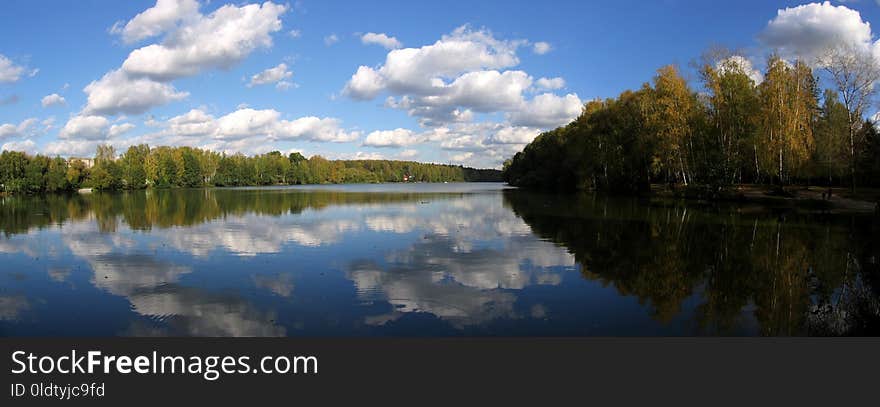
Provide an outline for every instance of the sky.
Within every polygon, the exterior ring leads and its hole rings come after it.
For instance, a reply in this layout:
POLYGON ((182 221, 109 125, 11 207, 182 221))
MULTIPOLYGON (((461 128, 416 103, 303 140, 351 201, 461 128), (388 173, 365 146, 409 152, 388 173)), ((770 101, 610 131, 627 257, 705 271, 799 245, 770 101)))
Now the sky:
POLYGON ((495 168, 543 131, 571 122, 590 99, 611 97, 649 81, 661 65, 676 64, 697 90, 699 85, 691 63, 712 45, 736 49, 759 82, 766 56, 775 51, 786 58, 812 60, 827 46, 847 41, 880 56, 880 46, 869 22, 880 21, 878 0, 854 0, 817 3, 753 0, 730 2, 670 0, 650 1, 372 1, 368 2, 313 0, 256 3, 203 0, 113 1, 83 0, 75 2, 6 0, 0 5, 0 144, 3 149, 64 156, 93 156, 97 144, 112 144, 120 152, 132 144, 184 145, 234 153, 257 154, 274 150, 339 159, 400 159, 495 168))

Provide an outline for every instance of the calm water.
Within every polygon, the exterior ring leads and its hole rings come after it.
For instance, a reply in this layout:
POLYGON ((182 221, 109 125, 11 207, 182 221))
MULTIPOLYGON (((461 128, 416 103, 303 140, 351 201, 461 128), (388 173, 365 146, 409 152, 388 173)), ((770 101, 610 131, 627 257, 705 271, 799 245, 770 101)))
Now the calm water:
POLYGON ((789 212, 750 207, 664 203, 617 198, 545 195, 505 189, 499 184, 403 184, 312 187, 145 191, 132 193, 0 198, 0 335, 178 336, 505 335, 798 335, 877 334, 880 323, 880 225, 871 215, 789 212))

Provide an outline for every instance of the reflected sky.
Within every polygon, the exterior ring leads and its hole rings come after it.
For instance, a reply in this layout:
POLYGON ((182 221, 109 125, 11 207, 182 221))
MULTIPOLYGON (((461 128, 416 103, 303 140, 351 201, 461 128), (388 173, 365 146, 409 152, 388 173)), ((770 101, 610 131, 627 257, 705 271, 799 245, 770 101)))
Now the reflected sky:
MULTIPOLYGON (((740 335, 781 334, 765 330, 769 323, 796 325, 801 335, 807 320, 775 321, 777 313, 764 305, 784 300, 781 293, 750 293, 719 317, 718 286, 727 274, 706 271, 718 264, 701 257, 692 262, 662 263, 664 248, 705 244, 728 232, 752 224, 752 218, 721 221, 672 208, 657 208, 627 201, 609 214, 607 207, 562 204, 559 197, 523 195, 496 184, 424 184, 284 188, 148 191, 54 197, 6 197, 0 203, 4 217, 0 225, 0 331, 1 335, 90 336, 233 336, 514 335, 740 335), (654 262, 640 262, 631 271, 620 266, 644 257, 648 251, 654 262), (614 235, 619 228, 635 231, 632 237, 614 235)), ((834 258, 850 247, 842 243, 840 249, 826 248, 834 258)), ((771 238, 756 232, 751 244, 771 238)), ((828 304, 807 300, 812 310, 828 304)), ((792 239, 792 254, 803 243, 792 239)), ((807 298, 819 291, 804 287, 807 298)), ((834 234, 847 232, 834 225, 834 234)), ((797 263, 794 268, 816 267, 797 263)))

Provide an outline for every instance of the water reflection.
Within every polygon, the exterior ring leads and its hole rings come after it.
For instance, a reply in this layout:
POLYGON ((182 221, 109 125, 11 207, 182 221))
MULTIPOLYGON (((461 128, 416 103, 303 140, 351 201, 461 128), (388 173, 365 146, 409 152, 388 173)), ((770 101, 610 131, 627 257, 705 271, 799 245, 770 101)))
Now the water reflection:
POLYGON ((294 284, 292 280, 292 274, 288 273, 284 273, 273 276, 255 275, 252 277, 254 285, 258 288, 266 289, 270 292, 282 297, 290 297, 294 288, 294 284))
POLYGON ((5 197, 0 202, 0 261, 7 272, 0 275, 0 333, 7 335, 264 336, 307 335, 808 335, 876 334, 880 319, 877 223, 869 217, 770 212, 754 208, 682 205, 588 196, 552 196, 500 189, 497 185, 450 184, 395 186, 143 191, 130 193, 35 197, 5 197))
POLYGON ((7 295, 0 295, 0 320, 5 321, 14 321, 18 319, 20 313, 30 308, 30 305, 27 299, 23 296, 19 295, 15 296, 7 295))
MULTIPOLYGON (((425 312, 448 321, 457 327, 480 324, 499 318, 515 318, 516 295, 510 290, 521 290, 532 284, 555 285, 560 283, 561 275, 549 267, 558 266, 573 266, 573 259, 564 250, 541 241, 532 241, 541 249, 512 238, 501 248, 480 247, 479 233, 470 234, 468 229, 462 228, 449 235, 432 233, 423 237, 408 248, 392 251, 385 256, 383 264, 366 259, 351 262, 346 276, 355 283, 359 298, 365 301, 384 300, 393 305, 393 311, 387 314, 367 316, 369 324, 381 324, 392 321, 409 312, 425 312)), ((480 220, 490 220, 475 228, 484 231, 487 226, 499 226, 503 224, 489 217, 480 220)))
POLYGON ((136 312, 153 318, 158 325, 149 330, 150 334, 137 330, 144 325, 136 325, 126 333, 133 335, 140 336, 159 335, 194 336, 285 336, 285 329, 274 324, 274 312, 261 311, 248 302, 234 295, 219 295, 188 287, 171 284, 136 292, 128 297, 136 312))
POLYGON ((505 202, 530 225, 534 233, 569 247, 577 258, 585 278, 611 284, 623 295, 633 295, 649 306, 656 320, 668 321, 680 314, 690 298, 699 296, 694 317, 702 332, 720 334, 734 333, 751 318, 755 318, 761 335, 852 334, 877 334, 880 320, 880 272, 877 261, 880 250, 877 219, 870 216, 761 211, 755 208, 713 206, 701 208, 587 196, 565 199, 552 196, 513 192, 505 194, 505 202))

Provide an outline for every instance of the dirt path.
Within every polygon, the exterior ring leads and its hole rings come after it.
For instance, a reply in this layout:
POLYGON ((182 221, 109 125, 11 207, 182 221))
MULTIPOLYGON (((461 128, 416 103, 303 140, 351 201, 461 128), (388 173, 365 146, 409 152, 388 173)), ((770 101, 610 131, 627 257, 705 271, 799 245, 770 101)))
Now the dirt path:
MULTIPOLYGON (((864 200, 854 199, 842 196, 845 192, 841 190, 836 190, 832 189, 831 197, 826 199, 828 201, 836 208, 854 211, 874 211, 876 207, 876 203, 864 200)), ((804 190, 796 190, 797 198, 793 199, 803 198, 819 200, 823 200, 823 192, 827 192, 827 189, 808 188, 804 190)))

